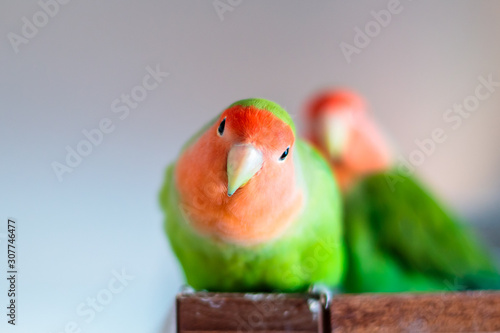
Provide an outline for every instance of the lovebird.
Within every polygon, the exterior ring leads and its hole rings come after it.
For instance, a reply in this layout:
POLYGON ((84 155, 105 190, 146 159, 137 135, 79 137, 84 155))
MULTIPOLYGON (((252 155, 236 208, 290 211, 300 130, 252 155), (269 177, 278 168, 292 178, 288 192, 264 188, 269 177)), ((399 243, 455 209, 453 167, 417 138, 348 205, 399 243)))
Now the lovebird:
POLYGON ((344 224, 347 253, 347 270, 342 285, 343 291, 350 293, 373 292, 440 291, 471 289, 500 289, 500 275, 494 260, 481 241, 460 218, 446 207, 413 175, 393 163, 389 146, 368 112, 365 102, 357 93, 344 89, 325 91, 311 100, 304 109, 307 137, 328 159, 342 190, 345 210, 344 224))
POLYGON ((340 191, 328 163, 314 147, 296 137, 295 126, 289 114, 276 103, 263 99, 254 98, 235 102, 209 122, 185 144, 177 160, 167 168, 164 183, 160 195, 160 202, 165 215, 165 229, 172 248, 182 267, 188 284, 196 290, 231 292, 300 292, 315 286, 333 288, 339 284, 344 270, 345 260, 342 231, 342 205, 340 191))

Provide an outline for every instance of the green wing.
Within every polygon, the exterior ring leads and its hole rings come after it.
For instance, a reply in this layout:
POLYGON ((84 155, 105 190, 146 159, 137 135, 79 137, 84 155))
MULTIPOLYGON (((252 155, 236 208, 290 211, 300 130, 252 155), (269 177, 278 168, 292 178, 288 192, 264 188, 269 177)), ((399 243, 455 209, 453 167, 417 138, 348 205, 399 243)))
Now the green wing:
POLYGON ((408 268, 403 265, 404 261, 393 256, 381 243, 373 229, 372 221, 370 217, 368 197, 360 193, 359 188, 356 194, 351 196, 346 204, 345 234, 348 257, 347 270, 343 285, 344 291, 350 293, 373 292, 432 291, 444 289, 445 285, 440 281, 408 268))
POLYGON ((349 292, 380 291, 418 291, 469 289, 500 289, 500 277, 491 257, 471 230, 458 219, 446 210, 415 179, 392 172, 385 174, 379 174, 368 177, 357 186, 346 198, 346 238, 349 254, 349 267, 345 282, 345 289, 349 292))

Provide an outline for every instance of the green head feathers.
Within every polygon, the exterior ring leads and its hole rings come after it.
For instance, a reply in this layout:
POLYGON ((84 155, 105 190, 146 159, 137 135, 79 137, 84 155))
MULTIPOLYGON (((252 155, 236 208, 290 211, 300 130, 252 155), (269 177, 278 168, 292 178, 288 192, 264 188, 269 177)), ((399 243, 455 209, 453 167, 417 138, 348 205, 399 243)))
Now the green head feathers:
POLYGON ((237 105, 246 107, 251 106, 262 110, 266 110, 270 112, 291 127, 293 133, 296 134, 295 126, 291 117, 288 112, 284 110, 281 106, 274 102, 265 99, 257 98, 249 98, 251 99, 246 99, 238 101, 230 105, 229 108, 237 105))

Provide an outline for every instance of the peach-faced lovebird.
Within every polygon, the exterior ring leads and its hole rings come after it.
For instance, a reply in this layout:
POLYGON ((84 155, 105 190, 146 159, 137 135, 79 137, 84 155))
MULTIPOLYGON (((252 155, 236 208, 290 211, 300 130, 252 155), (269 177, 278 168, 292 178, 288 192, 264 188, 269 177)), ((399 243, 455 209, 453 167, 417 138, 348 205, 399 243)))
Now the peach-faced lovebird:
POLYGON ((331 90, 320 94, 306 106, 307 130, 308 137, 328 158, 342 189, 345 209, 344 227, 348 266, 343 285, 345 292, 386 292, 476 289, 496 289, 500 287, 500 277, 492 259, 480 242, 465 225, 462 221, 446 208, 412 175, 391 163, 390 149, 367 112, 365 104, 360 96, 348 90, 331 90))
POLYGON ((165 227, 171 246, 183 268, 188 284, 196 290, 229 291, 303 291, 312 286, 335 287, 340 281, 344 265, 344 249, 342 241, 342 206, 340 193, 329 165, 314 148, 296 137, 294 124, 288 113, 277 104, 263 99, 248 99, 235 102, 211 121, 185 145, 177 161, 167 168, 165 182, 160 195, 161 204, 166 216, 165 227))

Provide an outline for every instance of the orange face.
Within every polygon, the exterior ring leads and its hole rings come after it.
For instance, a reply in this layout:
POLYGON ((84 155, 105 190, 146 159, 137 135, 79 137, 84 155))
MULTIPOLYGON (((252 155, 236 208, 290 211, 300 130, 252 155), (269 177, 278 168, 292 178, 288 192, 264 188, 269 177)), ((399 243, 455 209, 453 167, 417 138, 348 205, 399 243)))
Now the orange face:
POLYGON ((347 149, 352 142, 352 135, 357 125, 365 114, 365 105, 362 99, 355 94, 346 90, 335 90, 320 94, 308 105, 307 110, 308 129, 310 138, 329 158, 335 161, 339 161, 343 160, 350 149, 347 149))
POLYGON ((390 162, 389 150, 375 125, 367 114, 365 104, 361 97, 354 93, 346 90, 334 90, 321 94, 311 102, 307 110, 309 138, 329 159, 331 163, 341 187, 345 189, 355 177, 368 173, 387 169, 390 162))
POLYGON ((189 222, 198 232, 228 241, 241 244, 254 244, 272 239, 285 231, 295 215, 300 209, 301 195, 296 186, 293 160, 294 134, 288 125, 268 111, 238 105, 225 110, 216 122, 189 148, 181 156, 176 168, 176 180, 184 212, 189 222))

